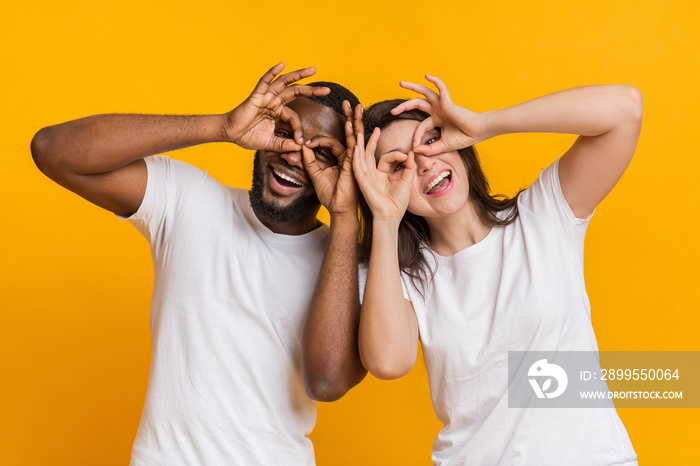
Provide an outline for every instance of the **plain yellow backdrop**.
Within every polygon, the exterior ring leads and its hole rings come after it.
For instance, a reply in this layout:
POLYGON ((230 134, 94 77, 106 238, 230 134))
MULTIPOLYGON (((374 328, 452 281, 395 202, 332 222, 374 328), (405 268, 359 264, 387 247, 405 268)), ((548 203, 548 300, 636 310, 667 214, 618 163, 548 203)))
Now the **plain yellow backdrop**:
MULTIPOLYGON (((40 127, 95 113, 223 113, 244 99, 264 70, 284 59, 288 70, 313 65, 318 68, 317 78, 342 82, 366 103, 409 94, 398 87, 398 80, 421 80, 424 72, 437 75, 447 83, 456 102, 479 112, 504 107, 553 91, 584 84, 629 83, 641 89, 645 100, 644 126, 635 159, 617 187, 598 208, 587 234, 585 273, 600 350, 698 350, 700 253, 697 179, 700 174, 696 139, 700 101, 700 9, 696 0, 564 2, 560 1, 306 2, 167 1, 123 0, 54 2, 28 0, 4 4, 0 33, 3 154, 0 181, 4 203, 0 261, 0 465, 127 465, 145 393, 149 362, 149 309, 153 272, 147 243, 131 225, 91 205, 42 176, 30 160, 29 141, 40 127)), ((388 383, 368 378, 339 402, 319 405, 318 425, 312 435, 319 465, 428 465, 431 443, 440 426, 431 409, 424 366, 420 361, 408 377, 388 383)), ((680 465, 695 462, 697 409, 619 409, 642 465, 680 465)), ((484 165, 496 191, 510 194, 529 183, 573 142, 571 135, 507 135, 480 146, 484 165)), ((231 185, 249 187, 253 155, 239 148, 222 144, 195 147, 173 154, 231 185)))

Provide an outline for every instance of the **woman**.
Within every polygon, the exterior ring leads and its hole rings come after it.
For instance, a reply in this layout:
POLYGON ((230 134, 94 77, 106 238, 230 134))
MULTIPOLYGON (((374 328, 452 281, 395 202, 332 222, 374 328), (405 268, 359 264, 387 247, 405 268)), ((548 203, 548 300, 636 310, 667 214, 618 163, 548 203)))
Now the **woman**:
POLYGON ((640 92, 629 86, 589 86, 562 91, 498 111, 475 113, 452 103, 446 86, 436 77, 425 76, 439 91, 408 82, 401 85, 423 96, 407 101, 387 101, 368 108, 365 118, 366 131, 373 131, 364 151, 358 142, 353 159, 353 168, 365 201, 362 249, 368 260, 359 334, 360 354, 364 365, 376 378, 393 379, 405 375, 415 363, 419 337, 422 345, 434 409, 444 425, 434 443, 432 456, 434 464, 513 465, 619 465, 638 464, 629 438, 614 409, 508 409, 508 351, 597 351, 583 276, 583 239, 592 212, 620 179, 634 153, 641 126, 642 106, 640 92), (511 199, 492 196, 472 145, 498 135, 517 132, 571 133, 580 135, 569 150, 540 174, 532 186, 511 199))

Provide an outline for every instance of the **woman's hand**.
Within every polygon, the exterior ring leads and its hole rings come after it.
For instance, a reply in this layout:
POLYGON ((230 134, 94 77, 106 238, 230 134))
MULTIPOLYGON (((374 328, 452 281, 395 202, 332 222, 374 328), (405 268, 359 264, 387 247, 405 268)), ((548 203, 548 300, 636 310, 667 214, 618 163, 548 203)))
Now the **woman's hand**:
POLYGON ((423 85, 401 81, 400 85, 404 88, 411 90, 423 96, 423 98, 415 98, 401 104, 392 110, 392 114, 397 115, 407 110, 419 109, 431 115, 415 129, 413 144, 414 151, 426 155, 434 155, 464 148, 487 139, 485 127, 481 114, 476 113, 452 103, 447 86, 438 78, 426 74, 426 79, 438 88, 439 93, 423 85), (439 140, 429 145, 423 144, 424 133, 437 127, 441 128, 441 136, 439 140))
POLYGON ((361 104, 356 105, 354 113, 349 102, 343 101, 343 110, 346 120, 345 124, 346 146, 344 147, 335 139, 322 137, 305 143, 302 147, 302 157, 305 168, 314 185, 316 193, 322 205, 327 208, 331 216, 344 215, 349 215, 357 219, 358 188, 353 173, 352 155, 357 143, 357 137, 363 133, 362 115, 363 111, 361 104), (315 151, 329 151, 337 160, 337 165, 321 166, 315 155, 315 151))
POLYGON ((353 167, 358 184, 373 214, 374 222, 389 220, 399 223, 405 212, 409 201, 411 189, 416 172, 416 166, 413 152, 404 155, 396 150, 382 156, 377 164, 375 160, 375 151, 381 131, 377 127, 371 136, 365 150, 364 143, 364 136, 359 134, 353 157, 353 167), (404 165, 400 178, 392 176, 392 172, 401 169, 400 165, 404 165))

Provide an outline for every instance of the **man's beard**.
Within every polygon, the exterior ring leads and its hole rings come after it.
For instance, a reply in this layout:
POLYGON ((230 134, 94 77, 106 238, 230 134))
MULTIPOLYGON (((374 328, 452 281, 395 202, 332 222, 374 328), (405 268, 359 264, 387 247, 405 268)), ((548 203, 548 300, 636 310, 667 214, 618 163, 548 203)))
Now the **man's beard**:
POLYGON ((318 207, 319 201, 315 193, 306 194, 298 197, 292 201, 292 203, 284 207, 278 206, 276 202, 267 201, 263 197, 265 174, 262 169, 259 154, 259 150, 255 152, 252 187, 249 193, 251 205, 257 217, 262 221, 275 224, 284 224, 293 222, 300 219, 318 207))

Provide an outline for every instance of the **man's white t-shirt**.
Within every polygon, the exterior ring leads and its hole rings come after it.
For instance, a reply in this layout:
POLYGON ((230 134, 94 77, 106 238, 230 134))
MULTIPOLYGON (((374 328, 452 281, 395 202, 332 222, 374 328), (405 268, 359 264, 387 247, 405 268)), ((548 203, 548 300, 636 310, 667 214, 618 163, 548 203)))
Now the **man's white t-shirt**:
MULTIPOLYGON (((434 441, 432 459, 436 465, 620 466, 638 464, 626 430, 613 408, 582 409, 508 408, 508 351, 597 351, 597 342, 592 328, 590 304, 586 293, 583 272, 583 246, 588 220, 576 218, 560 190, 557 161, 541 173, 533 185, 522 193, 518 201, 519 217, 506 227, 494 227, 484 239, 450 257, 443 257, 425 252, 429 265, 437 261, 435 274, 424 289, 424 297, 415 289, 407 275, 402 274, 404 290, 416 313, 434 410, 444 426, 434 441)), ((361 272, 359 285, 363 290, 366 272, 361 272)))
POLYGON ((314 465, 313 443, 306 437, 312 430, 316 419, 316 404, 305 395, 300 358, 302 324, 318 276, 328 234, 327 225, 300 236, 277 235, 265 227, 252 212, 247 190, 228 188, 193 166, 163 156, 146 158, 148 179, 145 196, 139 210, 129 219, 150 242, 156 278, 151 309, 151 364, 145 403, 131 457, 131 465, 314 465))

